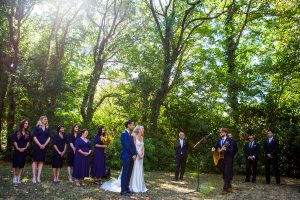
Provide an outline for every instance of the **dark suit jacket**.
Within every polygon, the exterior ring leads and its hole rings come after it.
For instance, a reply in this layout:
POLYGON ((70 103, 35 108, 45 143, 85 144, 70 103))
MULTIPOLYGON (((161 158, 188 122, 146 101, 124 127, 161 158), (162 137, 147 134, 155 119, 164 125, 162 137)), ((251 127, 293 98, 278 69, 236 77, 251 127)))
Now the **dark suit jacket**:
POLYGON ((255 160, 257 160, 260 152, 260 145, 258 143, 254 141, 253 145, 251 146, 253 147, 249 147, 250 142, 245 143, 244 148, 244 153, 247 160, 248 156, 255 156, 255 160))
POLYGON ((136 155, 136 148, 135 146, 133 137, 131 136, 127 130, 123 132, 121 136, 121 142, 122 146, 121 159, 125 160, 132 159, 133 156, 136 155))
MULTIPOLYGON (((231 163, 234 155, 234 144, 233 140, 227 137, 225 141, 224 142, 224 143, 228 141, 229 142, 229 146, 228 146, 226 151, 224 153, 224 159, 226 163, 226 160, 231 160, 231 163)), ((222 138, 219 138, 217 142, 214 146, 215 149, 222 148, 221 143, 222 138)))
POLYGON ((268 153, 269 155, 270 153, 273 158, 277 158, 278 157, 279 149, 279 145, 278 140, 277 140, 273 138, 271 142, 272 143, 269 143, 269 139, 267 138, 264 143, 264 153, 266 157, 268 153))
POLYGON ((233 147, 233 154, 235 155, 238 151, 238 146, 236 141, 232 139, 231 139, 233 147))
POLYGON ((187 155, 187 151, 188 147, 186 140, 183 141, 183 147, 181 147, 179 138, 178 141, 177 139, 174 145, 175 153, 175 157, 177 158, 181 156, 182 154, 186 159, 187 155))

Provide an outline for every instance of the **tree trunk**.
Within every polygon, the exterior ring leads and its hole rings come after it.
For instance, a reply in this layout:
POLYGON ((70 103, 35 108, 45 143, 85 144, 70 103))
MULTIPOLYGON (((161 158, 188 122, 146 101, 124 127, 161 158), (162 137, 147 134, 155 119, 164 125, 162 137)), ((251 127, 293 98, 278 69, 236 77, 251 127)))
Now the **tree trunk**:
POLYGON ((5 69, 3 68, 5 68, 1 63, 0 69, 2 73, 0 75, 0 146, 1 144, 0 149, 2 146, 2 140, 1 142, 2 136, 2 124, 4 116, 5 110, 5 106, 4 108, 5 103, 5 99, 7 91, 8 83, 8 75, 5 69))
POLYGON ((158 131, 158 127, 157 125, 160 112, 160 109, 164 101, 167 96, 169 89, 169 84, 171 73, 172 68, 173 64, 169 63, 166 63, 167 66, 163 68, 165 69, 163 74, 162 79, 163 80, 159 89, 156 93, 155 97, 152 103, 151 112, 151 116, 150 120, 151 126, 150 125, 152 134, 156 134, 158 131))
POLYGON ((123 1, 119 1, 115 0, 111 1, 107 0, 103 2, 106 5, 102 8, 100 4, 90 5, 92 9, 97 8, 94 13, 98 13, 101 17, 100 24, 88 13, 87 14, 92 23, 96 25, 98 32, 97 39, 94 46, 93 59, 94 57, 94 68, 90 78, 88 86, 86 91, 84 95, 80 110, 83 121, 84 126, 88 126, 92 121, 95 112, 97 107, 101 104, 106 97, 102 98, 97 104, 94 101, 98 83, 103 70, 104 65, 108 58, 111 58, 116 52, 118 48, 114 45, 109 45, 113 43, 114 36, 119 34, 117 33, 123 30, 118 30, 118 28, 124 21, 127 16, 127 12, 129 4, 123 8, 123 1), (101 12, 98 11, 101 10, 101 12))
POLYGON ((240 90, 240 86, 239 79, 237 72, 236 56, 236 52, 238 49, 239 42, 245 28, 248 22, 252 0, 249 0, 247 4, 247 11, 245 14, 245 18, 241 26, 242 27, 238 27, 234 18, 235 13, 242 7, 237 5, 235 0, 228 6, 227 16, 225 24, 226 44, 225 50, 226 52, 226 61, 228 69, 227 72, 227 100, 231 109, 230 115, 233 122, 233 129, 238 132, 239 116, 239 108, 238 95, 240 90))
POLYGON ((7 93, 8 105, 7 122, 7 150, 9 150, 12 148, 12 144, 10 136, 14 131, 15 119, 15 112, 16 108, 15 95, 15 80, 16 80, 14 75, 13 74, 10 78, 10 82, 8 88, 8 95, 7 93))
POLYGON ((90 79, 89 84, 85 93, 84 96, 81 106, 81 113, 83 120, 83 122, 84 126, 88 126, 92 121, 94 114, 94 99, 96 91, 99 78, 102 72, 104 63, 102 61, 96 66, 95 66, 90 79))

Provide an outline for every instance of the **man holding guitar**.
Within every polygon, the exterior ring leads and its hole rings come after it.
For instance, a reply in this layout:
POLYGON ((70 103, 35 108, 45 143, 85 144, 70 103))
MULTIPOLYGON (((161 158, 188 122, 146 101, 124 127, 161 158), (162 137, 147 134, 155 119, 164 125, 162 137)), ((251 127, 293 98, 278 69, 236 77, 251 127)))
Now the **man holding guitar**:
POLYGON ((223 175, 223 179, 224 183, 222 195, 232 191, 231 181, 233 170, 233 163, 234 151, 232 143, 232 141, 227 135, 229 132, 227 128, 221 128, 219 132, 220 137, 212 149, 213 152, 218 152, 219 157, 218 161, 218 165, 220 168, 223 175))

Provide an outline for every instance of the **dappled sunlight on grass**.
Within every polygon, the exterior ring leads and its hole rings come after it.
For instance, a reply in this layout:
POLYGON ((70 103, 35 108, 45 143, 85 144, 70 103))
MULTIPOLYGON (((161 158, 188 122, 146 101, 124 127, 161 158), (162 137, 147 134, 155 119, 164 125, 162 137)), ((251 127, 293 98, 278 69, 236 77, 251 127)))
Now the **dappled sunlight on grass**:
MULTIPOLYGON (((275 184, 267 185, 264 184, 264 177, 258 177, 257 184, 247 183, 243 182, 245 176, 235 176, 233 183, 234 192, 224 196, 220 194, 223 183, 220 175, 212 174, 200 174, 200 191, 196 193, 197 183, 197 173, 186 173, 186 178, 182 181, 174 181, 174 173, 170 172, 162 172, 154 171, 145 173, 145 179, 148 190, 147 193, 135 194, 130 198, 123 198, 117 193, 100 190, 98 185, 94 185, 92 177, 84 179, 86 186, 77 186, 67 181, 67 175, 66 168, 62 168, 61 181, 60 185, 52 182, 52 168, 46 165, 43 171, 42 184, 33 184, 31 181, 31 171, 28 165, 25 169, 25 173, 22 184, 16 185, 12 184, 11 164, 2 162, 0 172, 0 199, 88 199, 111 199, 115 200, 120 199, 124 200, 129 199, 134 199, 145 200, 148 196, 150 200, 160 200, 163 196, 165 200, 173 200, 192 199, 199 200, 242 199, 271 199, 276 199, 280 200, 284 199, 299 200, 300 196, 297 185, 300 186, 300 180, 288 178, 282 178, 283 186, 276 186, 275 184)), ((112 170, 112 177, 118 178, 119 174, 119 170, 112 170)))

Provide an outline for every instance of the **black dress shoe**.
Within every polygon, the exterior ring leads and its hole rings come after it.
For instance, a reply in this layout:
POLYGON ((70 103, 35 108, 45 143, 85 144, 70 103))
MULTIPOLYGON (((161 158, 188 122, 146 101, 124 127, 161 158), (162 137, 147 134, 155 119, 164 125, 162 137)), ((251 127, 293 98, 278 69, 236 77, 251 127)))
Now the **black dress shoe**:
POLYGON ((134 192, 132 191, 127 191, 127 194, 134 194, 134 192))
POLYGON ((128 196, 130 195, 126 192, 121 192, 120 194, 123 196, 128 196))

